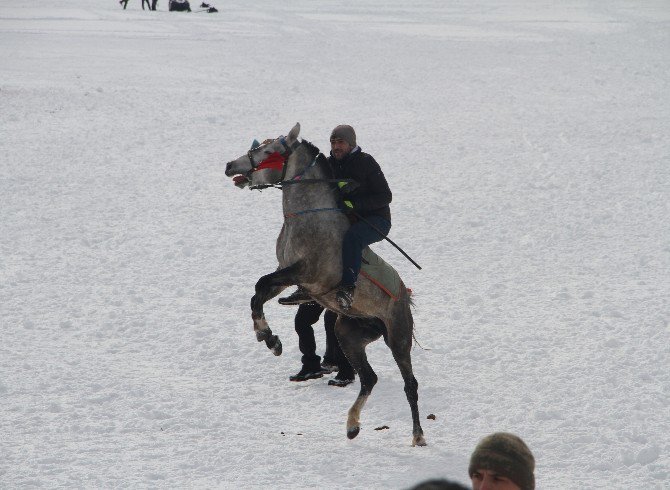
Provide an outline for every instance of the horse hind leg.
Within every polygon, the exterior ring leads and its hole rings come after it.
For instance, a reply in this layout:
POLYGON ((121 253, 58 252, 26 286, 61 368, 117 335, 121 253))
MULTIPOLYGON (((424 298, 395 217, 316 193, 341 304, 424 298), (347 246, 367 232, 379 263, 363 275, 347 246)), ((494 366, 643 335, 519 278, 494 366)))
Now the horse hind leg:
POLYGON ((411 409, 413 424, 413 433, 412 446, 426 446, 426 442, 420 422, 418 406, 418 383, 413 374, 411 358, 412 335, 413 321, 408 307, 404 320, 396 323, 396 327, 400 325, 404 327, 400 331, 389 329, 389 333, 387 343, 398 366, 404 381, 404 390, 411 409))
POLYGON ((360 384, 359 394, 348 413, 347 424, 347 438, 354 439, 360 433, 360 414, 372 390, 378 379, 376 374, 368 362, 365 348, 368 344, 382 336, 380 331, 366 326, 362 323, 350 318, 340 316, 336 325, 335 330, 341 349, 353 368, 359 376, 360 384))
POLYGON ((401 367, 405 365, 396 359, 401 370, 405 384, 404 390, 411 409, 413 424, 413 431, 412 446, 426 446, 427 444, 420 422, 418 407, 418 383, 412 372, 411 361, 408 356, 407 363, 409 364, 407 368, 401 367))

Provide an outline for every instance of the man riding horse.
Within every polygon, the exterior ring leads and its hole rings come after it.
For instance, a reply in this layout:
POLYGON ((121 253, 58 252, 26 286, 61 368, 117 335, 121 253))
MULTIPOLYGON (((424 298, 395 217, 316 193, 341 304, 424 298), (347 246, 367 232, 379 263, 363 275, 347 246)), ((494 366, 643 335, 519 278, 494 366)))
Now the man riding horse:
MULTIPOLYGON (((357 220, 353 214, 348 214, 351 224, 344 237, 342 247, 342 278, 336 293, 337 302, 343 310, 349 310, 353 302, 356 281, 361 268, 362 250, 370 244, 381 241, 391 228, 390 204, 392 200, 392 194, 385 177, 379 165, 371 155, 363 152, 356 142, 355 129, 349 125, 339 125, 333 129, 330 137, 331 151, 328 159, 336 179, 351 179, 351 182, 339 184, 343 200, 344 211, 354 211, 366 220, 357 220)), ((291 296, 278 300, 283 304, 298 304, 312 299, 303 288, 299 288, 291 296)))
MULTIPOLYGON (((250 188, 281 187, 284 222, 275 248, 278 264, 277 269, 259 278, 250 302, 253 329, 257 341, 263 342, 274 355, 282 355, 282 342, 273 332, 265 316, 264 305, 290 285, 302 285, 307 293, 324 308, 339 313, 334 329, 338 342, 352 369, 360 378, 360 391, 347 416, 346 434, 349 439, 357 437, 361 428, 360 420, 361 412, 378 379, 367 357, 366 346, 382 337, 392 353, 404 382, 404 390, 412 414, 412 446, 426 446, 426 441, 421 427, 418 405, 418 383, 413 373, 411 354, 414 324, 410 292, 395 270, 387 265, 385 269, 391 276, 387 287, 365 272, 361 273, 353 300, 346 309, 342 306, 341 295, 343 280, 342 275, 343 241, 351 226, 336 204, 343 198, 331 185, 351 183, 353 179, 334 178, 332 165, 309 141, 299 140, 300 126, 297 122, 289 133, 258 147, 227 163, 225 173, 238 185, 247 179, 250 188), (276 153, 283 157, 281 165, 268 167, 265 162, 276 153)), ((374 160, 356 149, 353 128, 344 130, 345 139, 336 130, 332 144, 332 158, 341 170, 359 178, 360 193, 353 189, 344 196, 350 208, 358 205, 374 219, 373 212, 380 208, 366 199, 376 189, 373 177, 384 178, 374 160), (361 166, 369 170, 359 175, 354 163, 369 159, 374 163, 361 166)), ((354 278, 359 270, 355 261, 348 266, 354 278)), ((377 262, 381 260, 373 254, 368 261, 377 262)), ((371 243, 369 238, 358 236, 361 241, 371 243)), ((390 203, 390 191, 384 205, 390 203)), ((381 229, 374 239, 381 239, 381 229)), ((391 227, 387 220, 386 229, 391 227)))

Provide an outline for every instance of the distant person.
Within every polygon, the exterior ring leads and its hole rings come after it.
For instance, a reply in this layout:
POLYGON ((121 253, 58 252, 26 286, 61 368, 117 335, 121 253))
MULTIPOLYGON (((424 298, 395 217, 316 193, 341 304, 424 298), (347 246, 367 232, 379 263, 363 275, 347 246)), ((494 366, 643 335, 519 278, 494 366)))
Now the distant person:
POLYGON ((472 483, 472 490, 535 490, 534 472, 535 468, 535 458, 523 440, 514 434, 500 432, 489 435, 479 442, 471 456, 469 467, 469 473, 472 483))
POLYGON ((182 11, 191 12, 190 4, 188 0, 169 0, 168 5, 168 11, 182 11))
MULTIPOLYGON (((153 9, 150 5, 149 0, 141 0, 142 4, 142 8, 144 11, 144 8, 145 1, 149 10, 155 10, 155 5, 157 2, 157 0, 154 0, 154 5, 153 9)), ((124 10, 125 10, 127 6, 128 0, 120 0, 120 5, 122 5, 124 10)))

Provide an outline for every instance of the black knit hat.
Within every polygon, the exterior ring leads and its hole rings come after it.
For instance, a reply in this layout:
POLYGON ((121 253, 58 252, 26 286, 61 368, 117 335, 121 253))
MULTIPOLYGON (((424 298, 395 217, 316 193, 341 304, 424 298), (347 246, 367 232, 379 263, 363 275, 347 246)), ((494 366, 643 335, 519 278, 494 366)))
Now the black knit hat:
POLYGON ((476 470, 490 470, 508 478, 518 485, 523 490, 535 490, 535 479, 534 475, 535 463, 534 457, 525 442, 514 434, 500 432, 492 434, 482 439, 476 447, 471 457, 469 467, 469 474, 471 478, 476 470))
POLYGON ((330 140, 337 139, 341 139, 348 143, 352 148, 356 146, 356 135, 353 127, 349 125, 337 125, 333 130, 330 137, 330 140))

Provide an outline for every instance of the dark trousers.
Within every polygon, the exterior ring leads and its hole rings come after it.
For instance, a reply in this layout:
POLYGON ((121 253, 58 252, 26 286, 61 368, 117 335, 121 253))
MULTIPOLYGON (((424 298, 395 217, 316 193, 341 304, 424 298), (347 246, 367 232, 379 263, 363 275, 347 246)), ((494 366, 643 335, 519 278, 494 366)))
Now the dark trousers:
MULTIPOLYGON (((313 326, 318 320, 324 308, 316 303, 306 303, 299 306, 295 319, 295 329, 299 338, 299 348, 302 354, 302 365, 309 370, 317 370, 320 366, 320 358, 316 353, 316 345, 313 326)), ((334 328, 337 318, 337 314, 327 309, 324 315, 324 321, 326 336, 326 349, 323 359, 325 363, 332 364, 339 366, 338 379, 355 379, 355 371, 341 349, 339 342, 335 334, 334 328)))
MULTIPOLYGON (((363 221, 359 221, 350 226, 343 239, 342 252, 343 270, 342 279, 342 285, 354 285, 360 271, 362 259, 362 249, 373 243, 381 241, 384 237, 367 223, 363 221)), ((391 222, 380 216, 373 215, 364 218, 386 235, 387 235, 391 228, 391 222)))
MULTIPOLYGON (((316 370, 320 367, 321 359, 316 353, 316 344, 313 326, 319 319, 324 309, 321 305, 312 302, 300 305, 297 313, 295 317, 295 330, 298 335, 300 352, 302 353, 302 365, 308 368, 316 370)), ((340 347, 334 332, 334 326, 338 315, 327 309, 324 316, 324 323, 326 335, 326 350, 324 356, 324 362, 331 364, 339 365, 341 353, 340 347)))

